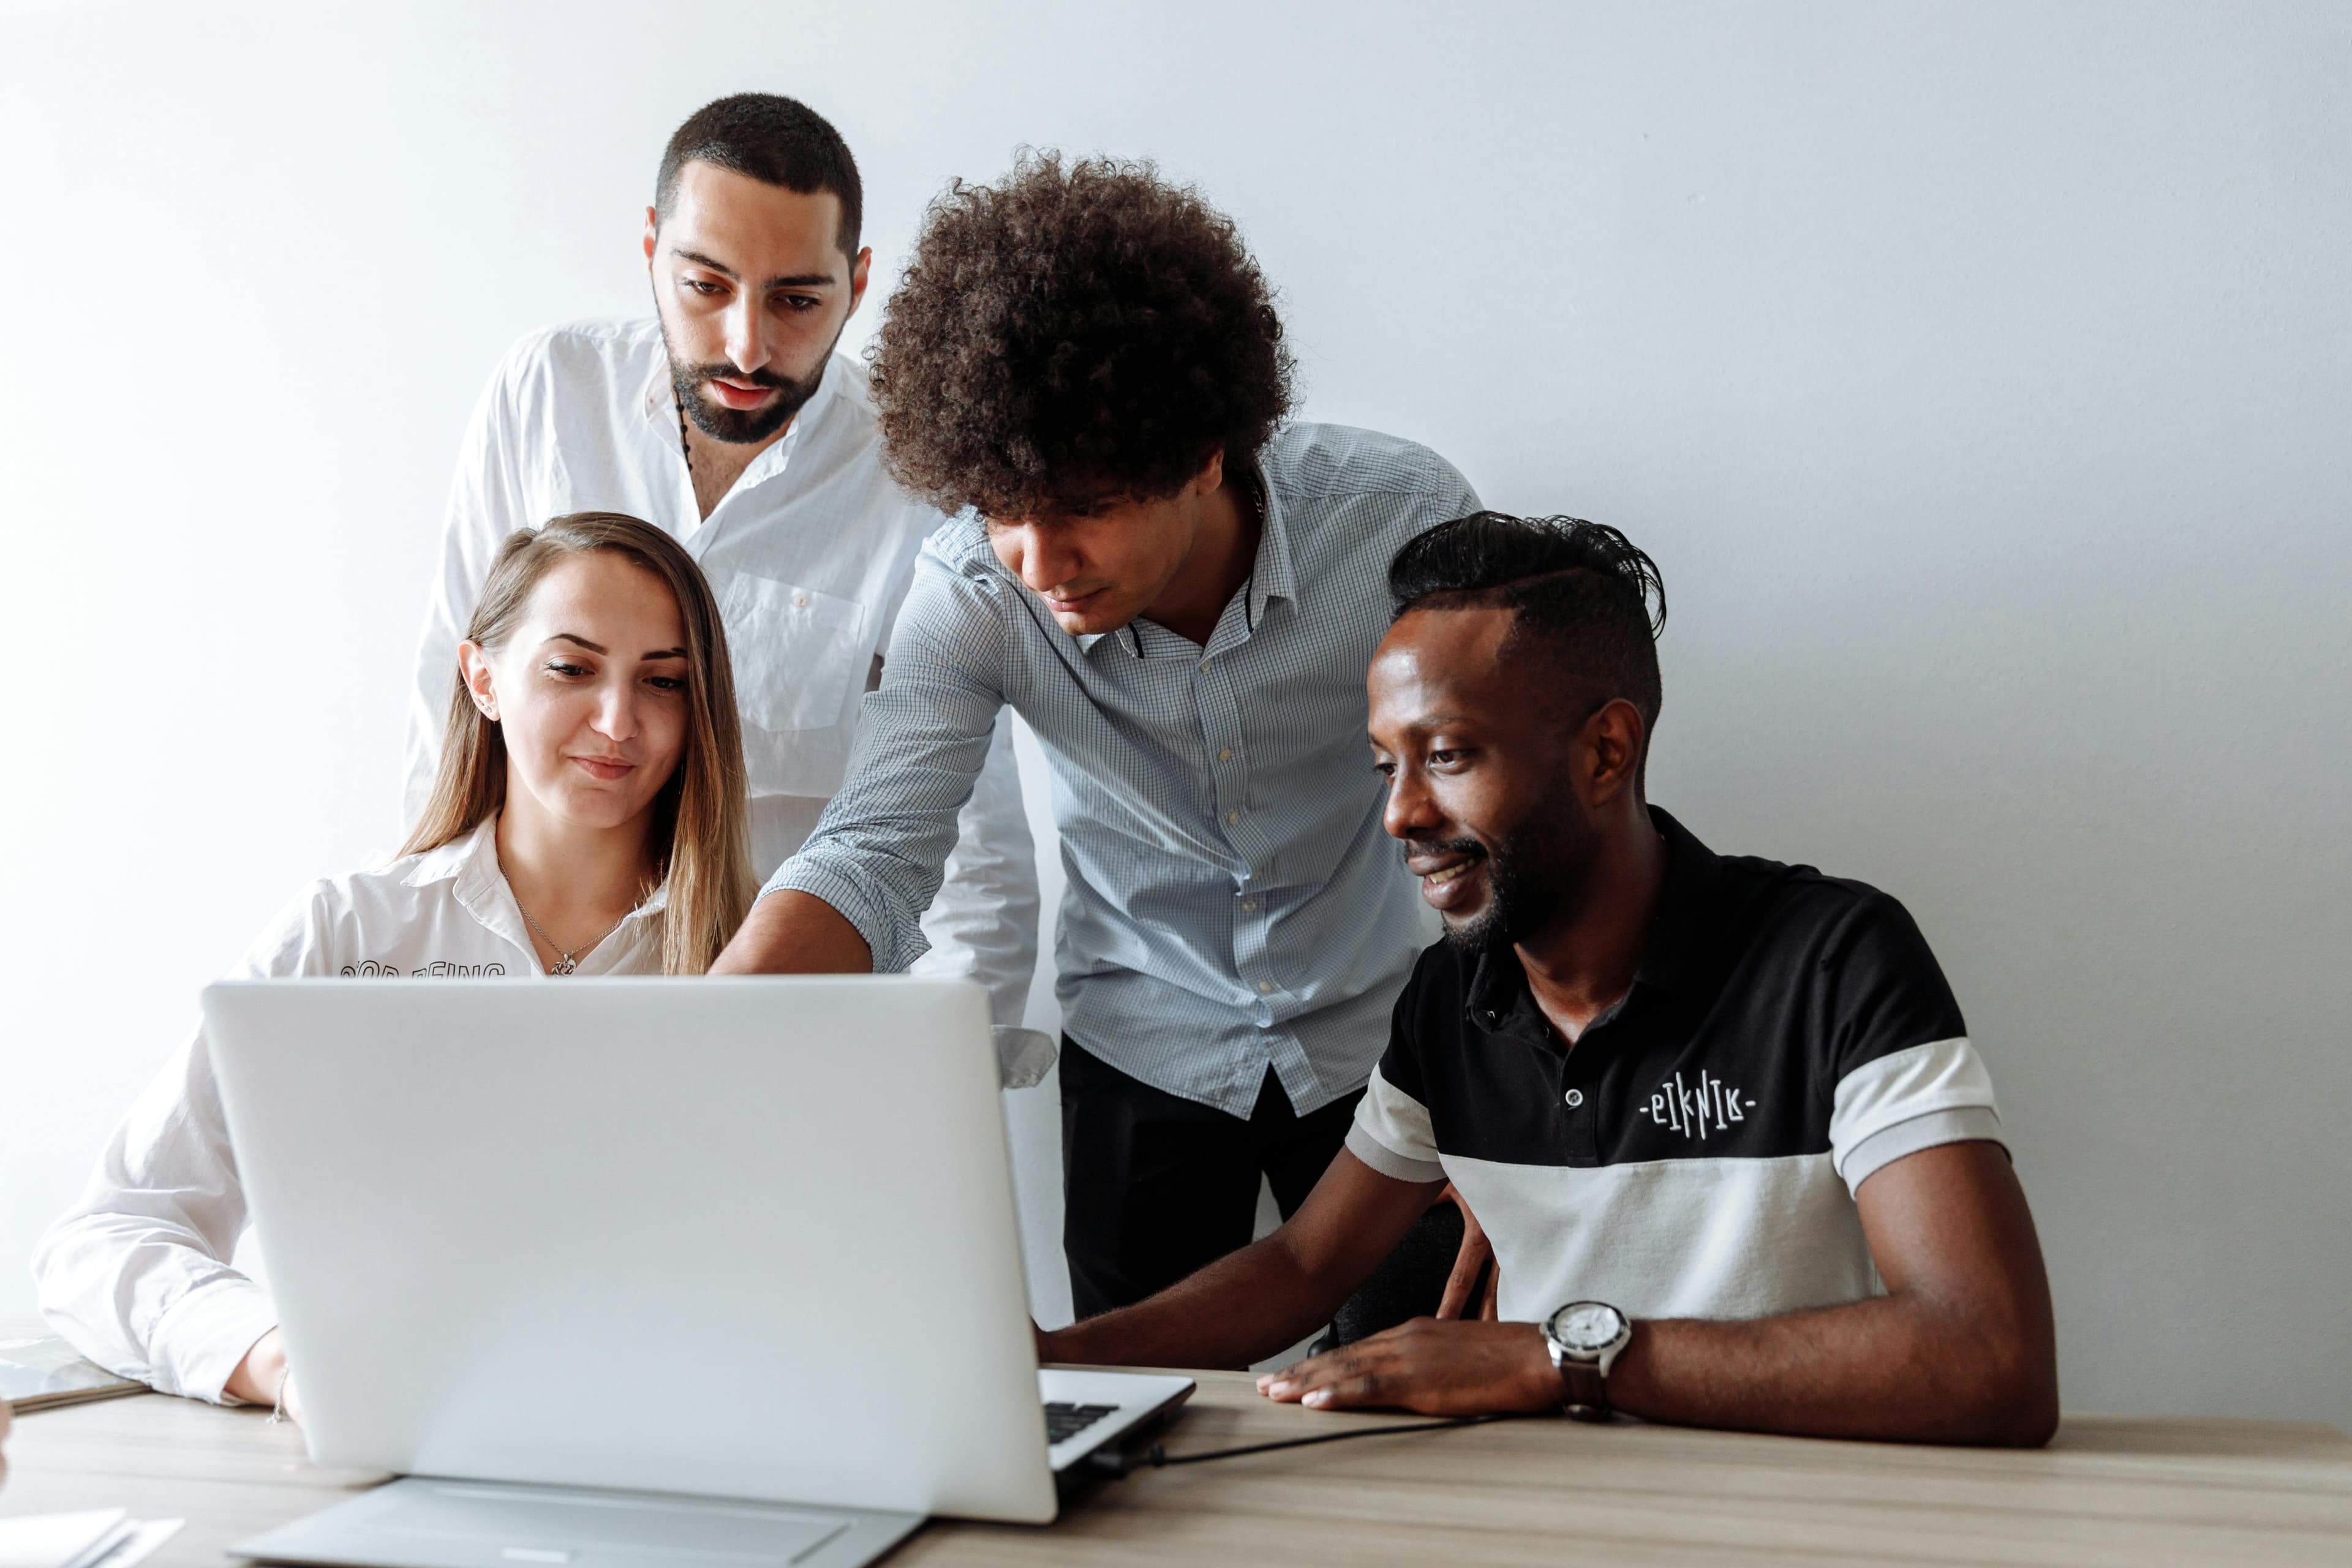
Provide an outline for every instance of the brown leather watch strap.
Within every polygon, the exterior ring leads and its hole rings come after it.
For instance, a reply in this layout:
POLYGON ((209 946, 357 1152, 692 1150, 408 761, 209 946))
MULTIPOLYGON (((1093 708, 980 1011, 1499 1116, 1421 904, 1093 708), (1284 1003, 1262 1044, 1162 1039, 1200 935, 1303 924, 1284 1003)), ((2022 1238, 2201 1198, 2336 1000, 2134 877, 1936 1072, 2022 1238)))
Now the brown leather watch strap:
POLYGON ((1613 1409, 1610 1401, 1606 1377, 1595 1364, 1563 1359, 1559 1363, 1563 1393, 1563 1409, 1571 1418, 1593 1422, 1606 1422, 1613 1418, 1613 1409))

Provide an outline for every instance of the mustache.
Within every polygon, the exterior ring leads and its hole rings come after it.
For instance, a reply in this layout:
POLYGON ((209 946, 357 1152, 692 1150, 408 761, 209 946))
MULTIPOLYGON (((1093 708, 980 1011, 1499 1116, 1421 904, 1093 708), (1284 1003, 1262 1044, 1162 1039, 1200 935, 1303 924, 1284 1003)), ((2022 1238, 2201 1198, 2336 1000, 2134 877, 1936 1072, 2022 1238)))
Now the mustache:
POLYGON ((715 362, 708 364, 690 367, 686 374, 692 383, 698 384, 723 376, 768 389, 787 390, 793 384, 772 370, 764 368, 748 373, 738 370, 729 362, 715 362))

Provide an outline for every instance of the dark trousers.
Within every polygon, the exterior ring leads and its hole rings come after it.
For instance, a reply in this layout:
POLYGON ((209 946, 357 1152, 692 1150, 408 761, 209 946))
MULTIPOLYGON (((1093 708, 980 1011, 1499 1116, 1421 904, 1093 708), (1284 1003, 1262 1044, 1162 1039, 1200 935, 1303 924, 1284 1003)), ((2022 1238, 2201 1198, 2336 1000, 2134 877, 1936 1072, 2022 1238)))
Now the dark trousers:
MULTIPOLYGON (((1065 1245, 1076 1317, 1082 1319, 1142 1300, 1251 1241, 1262 1175, 1285 1218, 1292 1215, 1342 1147, 1360 1090, 1300 1118, 1270 1068, 1247 1120, 1170 1094, 1123 1073, 1065 1037, 1059 1063, 1066 1194, 1065 1245)), ((1460 1243, 1460 1215, 1448 1203, 1433 1208, 1338 1314, 1328 1343, 1344 1343, 1435 1310, 1460 1243)))

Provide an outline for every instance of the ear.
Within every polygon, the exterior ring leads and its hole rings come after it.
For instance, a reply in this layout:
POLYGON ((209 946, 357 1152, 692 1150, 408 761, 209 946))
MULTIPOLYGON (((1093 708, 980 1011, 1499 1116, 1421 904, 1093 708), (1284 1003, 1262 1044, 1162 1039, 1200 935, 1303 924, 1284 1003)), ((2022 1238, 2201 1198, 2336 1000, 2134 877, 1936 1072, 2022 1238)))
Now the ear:
POLYGON ((658 223, 658 216, 655 207, 649 205, 646 210, 645 226, 643 238, 643 249, 649 269, 656 249, 658 223))
POLYGON ((860 250, 854 259, 850 278, 850 304, 848 315, 854 316, 866 295, 869 279, 872 251, 870 247, 860 250))
POLYGON ((466 641, 460 643, 457 649, 461 678, 476 706, 485 718, 494 722, 499 721, 499 715, 490 660, 487 651, 478 643, 466 641))
POLYGON ((1206 496, 1214 492, 1223 484, 1223 468, 1224 454, 1220 447, 1213 452, 1192 483, 1193 489, 1198 495, 1206 496))
POLYGON ((1647 729, 1637 708, 1622 698, 1610 700, 1587 721, 1580 735, 1576 773, 1587 803, 1597 808, 1636 795, 1647 729))

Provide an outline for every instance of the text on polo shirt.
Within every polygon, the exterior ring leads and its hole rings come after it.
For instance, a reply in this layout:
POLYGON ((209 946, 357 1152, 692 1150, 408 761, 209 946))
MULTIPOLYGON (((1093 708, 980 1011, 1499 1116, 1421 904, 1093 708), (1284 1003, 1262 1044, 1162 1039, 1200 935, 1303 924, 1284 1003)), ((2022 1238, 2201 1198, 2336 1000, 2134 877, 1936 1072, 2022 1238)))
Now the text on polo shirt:
POLYGON ((1653 1095, 1647 1107, 1637 1108, 1636 1114, 1646 1113, 1654 1123, 1703 1141, 1708 1136, 1710 1116, 1716 1131, 1725 1131, 1730 1123, 1745 1121, 1745 1110, 1755 1109, 1758 1102, 1751 1099, 1743 1100, 1740 1089, 1701 1070, 1695 1087, 1686 1088, 1679 1070, 1653 1095))

